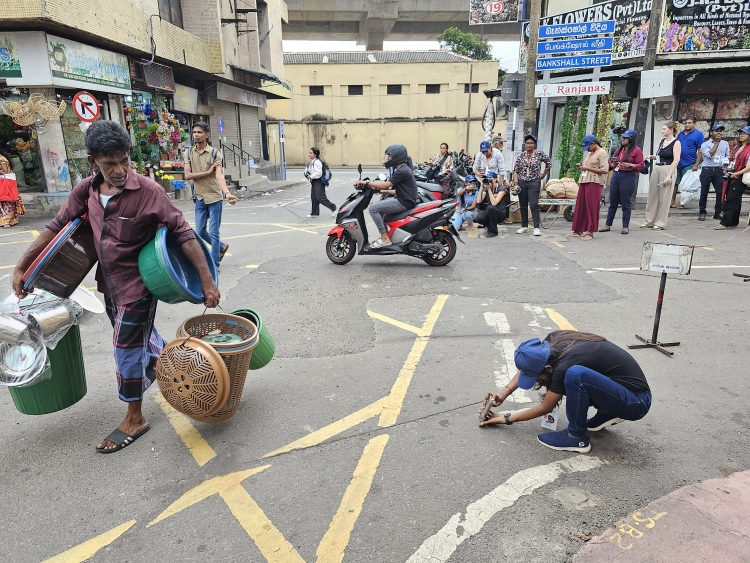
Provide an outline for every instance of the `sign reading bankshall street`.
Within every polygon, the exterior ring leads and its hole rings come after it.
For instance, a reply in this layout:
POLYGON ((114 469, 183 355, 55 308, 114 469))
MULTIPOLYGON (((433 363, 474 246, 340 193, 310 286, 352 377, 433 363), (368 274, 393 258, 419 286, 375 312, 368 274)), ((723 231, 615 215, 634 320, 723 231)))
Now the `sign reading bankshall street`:
POLYGON ((604 81, 602 82, 579 82, 552 84, 537 84, 535 87, 535 98, 561 97, 587 95, 606 95, 610 93, 610 81, 604 81))
POLYGON ((113 93, 131 94, 131 87, 128 63, 125 56, 54 36, 48 34, 48 55, 53 83, 58 86, 78 88, 83 84, 91 84, 99 86, 96 90, 113 93))
POLYGON ((536 71, 571 69, 584 68, 592 68, 611 65, 612 58, 611 54, 602 54, 598 55, 593 55, 573 56, 549 58, 543 58, 537 59, 536 71))

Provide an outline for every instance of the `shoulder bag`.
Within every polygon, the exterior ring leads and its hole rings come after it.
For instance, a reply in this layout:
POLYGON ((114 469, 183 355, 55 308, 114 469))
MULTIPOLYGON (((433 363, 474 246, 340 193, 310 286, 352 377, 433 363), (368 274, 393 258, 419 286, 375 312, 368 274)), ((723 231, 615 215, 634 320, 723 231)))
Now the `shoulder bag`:
POLYGON ((429 168, 425 174, 425 177, 429 180, 431 180, 438 176, 441 169, 444 163, 449 155, 447 152, 446 154, 439 163, 429 168))

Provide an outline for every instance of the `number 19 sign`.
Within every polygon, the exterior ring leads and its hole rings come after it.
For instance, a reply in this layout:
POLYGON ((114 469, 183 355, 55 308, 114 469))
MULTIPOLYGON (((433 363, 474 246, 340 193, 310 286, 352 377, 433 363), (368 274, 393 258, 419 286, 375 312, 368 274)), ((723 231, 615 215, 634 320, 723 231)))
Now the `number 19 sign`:
POLYGON ((470 0, 470 25, 476 25, 518 21, 518 0, 470 0))

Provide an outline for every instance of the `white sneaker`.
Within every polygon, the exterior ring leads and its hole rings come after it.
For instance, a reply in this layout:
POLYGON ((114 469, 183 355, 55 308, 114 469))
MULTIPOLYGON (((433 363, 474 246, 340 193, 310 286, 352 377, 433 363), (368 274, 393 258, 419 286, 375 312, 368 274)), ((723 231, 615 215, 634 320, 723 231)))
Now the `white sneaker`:
POLYGON ((535 228, 533 234, 535 236, 541 236, 541 232, 539 228, 535 228))
POLYGON ((315 215, 309 214, 305 217, 310 218, 314 218, 319 217, 319 215, 315 215))
POLYGON ((528 227, 521 227, 515 232, 518 234, 523 234, 529 231, 528 227))

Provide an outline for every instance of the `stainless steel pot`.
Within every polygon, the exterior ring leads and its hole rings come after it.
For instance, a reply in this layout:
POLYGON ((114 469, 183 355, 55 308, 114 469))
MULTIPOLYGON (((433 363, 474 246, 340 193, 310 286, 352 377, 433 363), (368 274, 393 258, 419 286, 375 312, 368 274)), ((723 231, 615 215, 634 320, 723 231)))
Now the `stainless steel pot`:
POLYGON ((29 340, 29 325, 20 319, 8 314, 0 314, 0 342, 4 342, 8 344, 13 345, 29 340))
POLYGON ((68 309, 63 305, 58 303, 53 305, 33 309, 26 312, 27 316, 39 331, 44 339, 47 339, 57 331, 70 325, 72 321, 70 313, 68 309))

